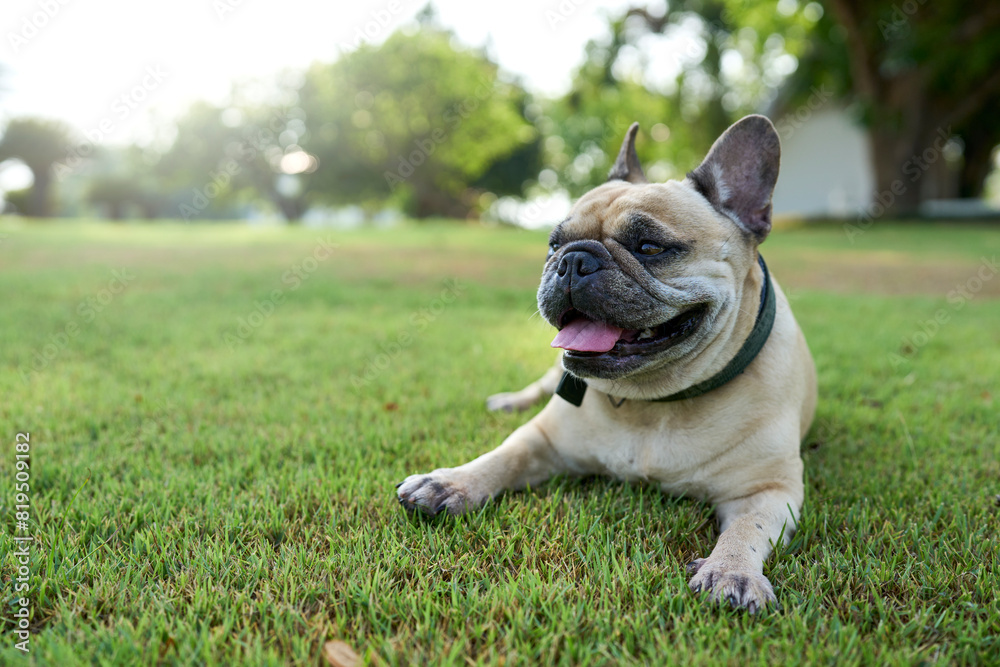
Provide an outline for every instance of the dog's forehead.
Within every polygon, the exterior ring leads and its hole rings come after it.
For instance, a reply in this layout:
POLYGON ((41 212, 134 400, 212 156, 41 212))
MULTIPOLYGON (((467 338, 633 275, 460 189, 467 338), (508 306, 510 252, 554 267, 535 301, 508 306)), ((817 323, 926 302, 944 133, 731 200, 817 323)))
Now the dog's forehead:
POLYGON ((716 217, 715 211, 704 197, 687 185, 679 181, 651 184, 633 184, 622 181, 610 181, 584 194, 572 208, 568 222, 577 234, 596 239, 613 236, 629 223, 630 214, 641 213, 670 227, 685 228, 700 228, 707 223, 714 224, 716 217))

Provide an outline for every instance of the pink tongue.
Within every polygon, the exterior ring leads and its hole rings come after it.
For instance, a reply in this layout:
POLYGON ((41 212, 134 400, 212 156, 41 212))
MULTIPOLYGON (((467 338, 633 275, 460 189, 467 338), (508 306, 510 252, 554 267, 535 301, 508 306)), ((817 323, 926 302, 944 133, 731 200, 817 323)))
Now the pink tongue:
POLYGON ((612 349, 621 336, 624 330, 607 323, 597 322, 582 317, 574 320, 560 330, 552 342, 551 347, 577 351, 592 352, 605 352, 612 349))

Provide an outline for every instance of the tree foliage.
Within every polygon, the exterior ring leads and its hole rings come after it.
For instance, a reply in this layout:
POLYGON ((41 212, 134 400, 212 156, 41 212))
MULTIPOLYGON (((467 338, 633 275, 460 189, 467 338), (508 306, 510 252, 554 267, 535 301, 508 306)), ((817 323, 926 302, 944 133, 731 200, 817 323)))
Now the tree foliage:
POLYGON ((54 195, 53 191, 54 171, 56 164, 66 156, 71 134, 69 128, 61 122, 47 119, 33 118, 16 118, 9 122, 0 141, 0 162, 14 158, 22 160, 31 171, 34 179, 30 195, 25 202, 24 213, 30 216, 45 217, 52 215, 54 195))
POLYGON ((929 2, 925 0, 890 1, 828 0, 828 4, 844 33, 844 57, 830 62, 831 68, 841 65, 840 76, 849 82, 850 98, 861 105, 863 121, 869 129, 878 193, 894 195, 884 214, 905 216, 915 213, 922 199, 940 194, 943 189, 934 176, 942 173, 937 167, 943 163, 938 136, 957 136, 964 151, 958 192, 970 197, 981 194, 993 149, 1000 141, 1000 124, 996 123, 1000 109, 1000 7, 996 2, 929 2))
MULTIPOLYGON (((155 147, 99 148, 89 156, 87 169, 71 173, 61 189, 68 200, 75 191, 113 217, 131 214, 188 218, 236 217, 264 209, 296 222, 313 206, 361 205, 368 211, 395 206, 416 217, 476 215, 498 195, 535 193, 535 184, 577 195, 603 181, 628 125, 641 122, 637 149, 651 180, 679 177, 695 165, 725 128, 743 114, 769 109, 778 116, 805 103, 816 89, 843 105, 869 133, 881 215, 906 216, 929 196, 980 196, 1000 137, 1000 4, 918 0, 662 0, 629 8, 610 18, 607 35, 589 43, 568 93, 552 100, 535 99, 481 50, 464 47, 426 11, 419 15, 420 30, 399 30, 379 45, 365 45, 337 59, 269 80, 235 87, 226 103, 195 102, 155 147), (959 152, 959 174, 944 165, 959 152)), ((29 118, 11 120, 0 142, 0 159, 21 158, 34 173, 34 184, 19 209, 31 215, 52 215, 54 166, 65 160, 72 140, 68 128, 55 121, 29 118)))
POLYGON ((694 166, 718 135, 743 114, 757 111, 795 68, 796 56, 806 50, 810 31, 818 17, 802 11, 784 15, 775 12, 773 3, 712 0, 683 0, 656 7, 633 7, 610 21, 609 37, 588 43, 584 62, 575 74, 571 91, 546 109, 550 121, 542 125, 559 139, 546 141, 548 162, 559 172, 559 183, 576 194, 603 181, 628 125, 637 120, 644 130, 636 148, 655 181, 677 176, 694 166))
MULTIPOLYGON (((639 85, 666 101, 662 123, 684 131, 671 133, 671 144, 661 147, 639 146, 641 158, 664 158, 687 166, 738 116, 769 106, 780 113, 799 104, 819 87, 852 112, 869 133, 873 171, 881 215, 907 216, 917 212, 920 202, 929 197, 981 195, 993 152, 1000 139, 1000 70, 1000 4, 983 2, 971 3, 883 0, 827 0, 823 3, 720 0, 679 0, 656 6, 635 6, 610 22, 610 40, 588 47, 588 59, 575 78, 573 90, 562 103, 565 117, 613 118, 617 109, 643 122, 643 110, 630 101, 629 86, 639 85), (955 136, 963 154, 957 188, 950 187, 940 136, 955 136), (688 46, 664 50, 662 41, 678 43, 686 39, 688 46)), ((580 137, 571 123, 558 129, 569 153, 586 151, 594 137, 580 137)), ((591 186, 601 175, 596 171, 581 186, 591 186)), ((613 155, 613 141, 608 141, 603 152, 613 155)))
POLYGON ((397 32, 379 47, 365 46, 331 64, 315 64, 308 70, 299 97, 312 129, 303 147, 319 158, 320 166, 315 175, 315 191, 320 198, 331 204, 394 200, 418 217, 433 215, 464 216, 474 209, 486 183, 499 192, 519 192, 523 180, 537 174, 538 133, 525 117, 526 95, 520 87, 499 77, 496 65, 478 51, 457 47, 451 35, 441 30, 426 29, 412 34, 397 32), (501 168, 510 159, 521 169, 501 168))
MULTIPOLYGON (((164 180, 182 193, 177 214, 187 219, 223 214, 239 204, 256 200, 273 205, 286 220, 297 221, 308 208, 309 166, 293 174, 283 159, 286 155, 303 153, 299 141, 306 133, 303 110, 296 107, 244 103, 223 107, 198 101, 178 120, 175 139, 155 168, 164 180)), ((235 90, 234 97, 239 101, 240 91, 235 90)))

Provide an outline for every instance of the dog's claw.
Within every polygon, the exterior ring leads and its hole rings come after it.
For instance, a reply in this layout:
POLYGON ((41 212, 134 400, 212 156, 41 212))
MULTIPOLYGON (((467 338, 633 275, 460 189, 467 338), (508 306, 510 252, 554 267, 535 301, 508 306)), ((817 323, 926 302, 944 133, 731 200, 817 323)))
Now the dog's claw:
POLYGON ((696 574, 701 568, 706 559, 702 558, 698 558, 691 562, 686 565, 686 569, 688 574, 692 575, 696 574))

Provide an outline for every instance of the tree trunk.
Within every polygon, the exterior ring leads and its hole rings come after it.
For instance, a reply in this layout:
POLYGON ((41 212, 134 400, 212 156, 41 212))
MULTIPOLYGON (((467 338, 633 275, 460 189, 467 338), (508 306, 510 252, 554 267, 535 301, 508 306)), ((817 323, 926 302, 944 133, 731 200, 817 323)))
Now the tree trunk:
POLYGON ((992 169, 993 139, 987 126, 971 124, 962 134, 964 144, 964 161, 959 175, 958 190, 958 196, 973 198, 982 196, 986 178, 992 169))
POLYGON ((301 195, 293 197, 289 197, 279 192, 272 182, 268 181, 260 183, 260 187, 267 192, 269 198, 278 208, 288 224, 295 225, 299 223, 307 208, 304 199, 301 195))
POLYGON ((871 127, 869 131, 871 162, 873 166, 875 191, 868 212, 872 218, 916 217, 921 199, 920 180, 924 173, 912 158, 924 150, 907 136, 897 130, 871 127))
POLYGON ((412 214, 416 218, 420 219, 437 216, 463 219, 469 216, 471 208, 459 199, 443 193, 438 189, 429 186, 423 187, 419 184, 414 185, 414 202, 412 214))
POLYGON ((300 198, 291 198, 276 194, 275 201, 281 211, 283 216, 288 224, 293 225, 299 224, 305 208, 300 198))
POLYGON ((927 198, 954 195, 953 175, 944 163, 943 147, 957 126, 981 110, 1000 83, 1000 71, 978 85, 974 92, 952 91, 945 95, 934 90, 933 61, 911 63, 902 67, 888 56, 885 33, 876 38, 869 28, 874 20, 871 8, 858 0, 830 0, 831 9, 846 32, 848 59, 855 94, 867 109, 871 157, 875 178, 875 194, 868 212, 871 218, 916 216, 922 201, 927 198), (885 66, 887 62, 895 63, 891 69, 885 66))
POLYGON ((52 168, 36 168, 32 170, 34 181, 28 201, 28 209, 26 212, 29 216, 45 218, 51 216, 52 168))

